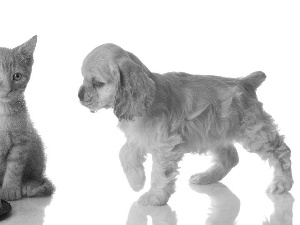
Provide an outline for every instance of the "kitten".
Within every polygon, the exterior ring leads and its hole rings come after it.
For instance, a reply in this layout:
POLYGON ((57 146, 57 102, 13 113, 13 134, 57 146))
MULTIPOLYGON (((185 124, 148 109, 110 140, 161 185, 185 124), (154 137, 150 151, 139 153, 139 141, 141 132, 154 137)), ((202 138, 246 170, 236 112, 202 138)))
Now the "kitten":
POLYGON ((24 97, 24 92, 29 81, 33 63, 33 54, 38 36, 34 36, 27 42, 13 49, 4 48, 0 48, 0 185, 2 185, 0 192, 0 198, 7 200, 16 200, 25 197, 44 196, 51 195, 54 190, 53 184, 44 176, 45 164, 45 158, 43 145, 41 139, 34 128, 28 113, 24 97))

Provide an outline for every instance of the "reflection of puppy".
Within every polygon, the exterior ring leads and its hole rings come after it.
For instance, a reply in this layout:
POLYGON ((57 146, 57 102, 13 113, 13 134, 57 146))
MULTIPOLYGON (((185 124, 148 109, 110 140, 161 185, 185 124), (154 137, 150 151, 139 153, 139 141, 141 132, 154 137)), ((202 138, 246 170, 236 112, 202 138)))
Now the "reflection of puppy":
POLYGON ((281 195, 275 195, 268 193, 267 195, 268 197, 272 202, 274 206, 274 210, 270 216, 266 217, 266 221, 263 222, 262 225, 270 225, 277 224, 292 225, 293 223, 293 208, 294 198, 290 193, 286 193, 281 195))
POLYGON ((131 207, 129 212, 128 217, 126 224, 127 225, 135 225, 148 224, 148 218, 146 217, 150 216, 152 220, 152 225, 162 225, 160 224, 169 225, 176 225, 177 223, 177 219, 176 212, 172 210, 170 206, 168 205, 163 206, 159 207, 151 206, 141 206, 137 204, 134 202, 131 207))
POLYGON ((200 185, 191 184, 190 187, 196 192, 208 195, 210 199, 211 205, 209 209, 208 217, 205 223, 207 225, 212 225, 210 224, 217 225, 215 224, 230 225, 235 224, 234 222, 239 214, 240 208, 240 201, 238 197, 233 193, 231 191, 228 187, 221 183, 217 182, 212 184, 199 186, 200 185))
POLYGON ((238 79, 213 76, 199 76, 173 72, 162 75, 151 73, 137 57, 113 44, 104 44, 94 49, 84 60, 82 70, 84 80, 78 95, 83 105, 94 111, 104 108, 113 108, 115 114, 119 119, 119 127, 125 134, 127 141, 120 151, 121 163, 130 185, 135 191, 142 190, 145 180, 143 164, 146 153, 151 153, 153 160, 152 178, 150 190, 139 198, 138 203, 144 205, 161 205, 166 204, 170 196, 174 191, 174 185, 178 167, 178 163, 182 158, 184 153, 196 152, 203 153, 209 150, 213 153, 215 165, 206 172, 193 175, 189 182, 200 184, 207 184, 221 180, 238 162, 238 154, 232 142, 236 141, 242 143, 245 148, 252 152, 256 152, 264 159, 269 159, 270 165, 274 167, 274 178, 268 190, 275 193, 282 193, 291 189, 293 182, 291 171, 290 150, 278 133, 272 118, 263 110, 262 105, 257 99, 255 90, 265 79, 264 73, 256 72, 244 78, 238 79))

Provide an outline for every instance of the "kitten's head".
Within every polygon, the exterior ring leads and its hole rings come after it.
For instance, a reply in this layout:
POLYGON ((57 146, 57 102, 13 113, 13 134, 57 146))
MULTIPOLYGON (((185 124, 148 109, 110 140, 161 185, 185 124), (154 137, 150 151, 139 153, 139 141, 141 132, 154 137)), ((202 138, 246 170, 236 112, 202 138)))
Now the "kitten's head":
POLYGON ((23 44, 13 49, 3 48, 0 47, 0 101, 7 102, 22 97, 25 89, 30 78, 33 62, 33 52, 34 52, 37 40, 37 36, 35 36, 23 44))

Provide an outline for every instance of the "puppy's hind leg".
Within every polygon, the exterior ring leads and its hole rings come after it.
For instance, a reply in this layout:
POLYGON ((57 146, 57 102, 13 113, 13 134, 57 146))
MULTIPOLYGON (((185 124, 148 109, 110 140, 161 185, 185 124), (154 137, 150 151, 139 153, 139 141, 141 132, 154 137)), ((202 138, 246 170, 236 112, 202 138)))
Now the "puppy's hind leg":
POLYGON ((230 144, 229 145, 223 146, 219 146, 212 150, 211 151, 211 152, 213 156, 213 166, 206 171, 205 172, 196 174, 192 176, 191 177, 189 181, 192 183, 197 184, 208 184, 217 182, 224 178, 229 172, 232 168, 238 164, 239 159, 238 154, 234 145, 230 144))
POLYGON ((145 173, 143 163, 146 161, 145 152, 139 148, 138 148, 133 144, 126 143, 121 149, 119 155, 121 163, 123 170, 126 175, 129 184, 134 191, 139 191, 144 187, 145 181, 145 173))
POLYGON ((240 137, 240 141, 243 145, 248 151, 257 153, 263 160, 269 160, 270 166, 274 168, 273 180, 269 186, 267 190, 268 192, 280 194, 288 191, 292 188, 293 182, 291 167, 291 152, 290 148, 286 145, 284 141, 284 137, 279 134, 273 120, 271 116, 264 111, 261 104, 257 104, 256 107, 248 111, 243 122, 243 128, 242 137, 240 137))

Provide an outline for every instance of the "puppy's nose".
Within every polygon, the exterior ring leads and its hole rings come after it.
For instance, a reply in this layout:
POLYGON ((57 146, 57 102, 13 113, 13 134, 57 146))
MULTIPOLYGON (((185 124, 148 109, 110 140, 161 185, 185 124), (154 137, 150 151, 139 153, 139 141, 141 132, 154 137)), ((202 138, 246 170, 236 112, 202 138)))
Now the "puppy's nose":
POLYGON ((85 89, 84 88, 80 88, 78 95, 78 96, 81 102, 82 101, 84 100, 85 89))

